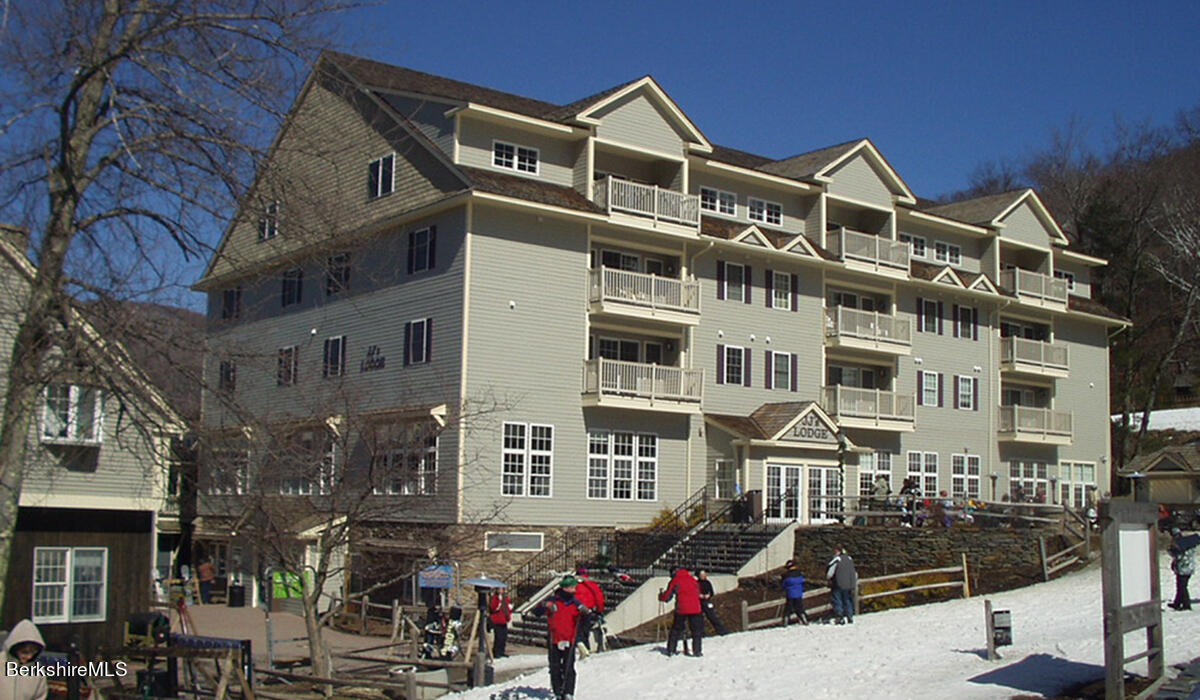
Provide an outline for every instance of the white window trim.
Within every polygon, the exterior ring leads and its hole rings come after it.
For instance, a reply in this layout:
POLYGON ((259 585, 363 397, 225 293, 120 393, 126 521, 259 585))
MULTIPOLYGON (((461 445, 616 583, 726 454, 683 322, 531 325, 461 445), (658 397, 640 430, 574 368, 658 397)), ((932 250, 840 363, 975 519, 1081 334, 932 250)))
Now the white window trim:
POLYGON ((323 378, 335 378, 345 376, 347 372, 346 362, 346 342, 347 336, 344 334, 336 336, 327 337, 323 346, 322 369, 322 374, 323 378), (336 371, 331 370, 328 360, 328 354, 327 350, 329 342, 338 340, 338 351, 339 357, 337 362, 336 371))
POLYGON ((976 454, 956 453, 951 455, 951 496, 956 498, 960 497, 978 499, 982 497, 981 456, 976 454), (963 492, 961 496, 954 492, 954 482, 955 478, 963 480, 963 492), (971 467, 974 463, 974 474, 971 467))
POLYGON ((383 481, 372 486, 373 495, 402 496, 432 496, 437 494, 439 436, 432 436, 432 444, 419 447, 408 446, 387 451, 382 457, 383 481), (414 489, 409 489, 408 473, 409 459, 414 454, 419 454, 420 458, 417 469, 413 477, 414 489), (426 469, 427 460, 431 460, 432 469, 426 469), (396 488, 397 481, 401 487, 396 488))
POLYGON ((536 176, 540 174, 540 149, 498 140, 492 140, 492 163, 493 167, 512 171, 520 174, 536 176), (511 166, 497 162, 496 152, 497 146, 507 146, 513 149, 511 166), (533 171, 520 167, 522 151, 533 155, 534 165, 533 171))
POLYGON ((722 367, 725 385, 732 385, 745 386, 746 370, 745 361, 749 351, 748 347, 732 345, 725 345, 723 361, 724 367, 722 367), (741 358, 739 370, 736 380, 731 380, 729 369, 730 350, 735 350, 741 353, 741 358))
POLYGON ((730 459, 718 459, 714 461, 714 483, 715 497, 719 499, 729 499, 734 498, 737 494, 737 473, 734 460, 730 459), (729 480, 726 488, 723 488, 723 482, 721 477, 723 468, 728 471, 729 476, 729 480))
POLYGON ((276 372, 277 386, 295 386, 298 382, 299 354, 299 346, 296 345, 280 347, 277 356, 277 363, 276 372), (283 373, 280 371, 279 360, 285 360, 290 364, 289 373, 289 381, 284 381, 283 373))
POLYGON ((957 379, 957 385, 955 388, 955 405, 956 409, 967 410, 974 410, 974 377, 960 375, 957 379), (963 395, 964 385, 967 393, 963 395))
POLYGON ((922 385, 923 392, 921 398, 921 406, 938 407, 938 395, 940 391, 939 380, 939 373, 934 371, 922 370, 922 385), (927 400, 932 386, 932 401, 927 400))
MULTIPOLYGON (((618 430, 597 430, 588 432, 588 483, 585 489, 587 499, 595 501, 607 500, 627 502, 655 502, 659 501, 660 483, 660 455, 662 442, 658 434, 618 430), (632 441, 632 454, 628 456, 632 466, 630 477, 630 496, 627 498, 615 496, 615 473, 617 457, 614 450, 615 438, 618 434, 630 436, 632 441), (592 459, 605 460, 605 491, 603 496, 591 495, 591 481, 590 468, 592 459), (645 481, 639 477, 641 464, 653 462, 654 476, 653 484, 654 498, 643 498, 640 494, 639 486, 645 481), (652 458, 640 456, 641 440, 646 437, 653 438, 655 447, 655 454, 652 458), (594 454, 589 451, 592 439, 604 437, 607 451, 603 454, 594 454)), ((621 455, 620 460, 626 460, 627 456, 621 455)))
POLYGON ((258 241, 261 242, 273 239, 278 235, 279 202, 276 200, 266 204, 257 225, 258 241))
MULTIPOLYGON (((232 489, 225 486, 229 483, 227 471, 223 469, 221 474, 222 480, 219 484, 212 479, 213 470, 208 471, 209 476, 205 491, 209 495, 215 496, 238 495, 245 495, 248 490, 250 454, 247 449, 223 449, 219 447, 213 450, 213 455, 224 453, 232 455, 238 455, 242 458, 236 463, 236 468, 233 472, 232 489)), ((211 460, 224 467, 228 465, 228 460, 215 458, 211 460)))
POLYGON ((783 215, 783 208, 781 203, 777 202, 753 197, 749 197, 747 201, 747 211, 748 219, 752 221, 757 221, 773 225, 782 225, 783 215), (770 211, 772 207, 778 208, 778 220, 773 220, 770 211), (756 216, 755 209, 758 205, 761 210, 761 216, 756 216))
POLYGON ((526 552, 542 552, 545 546, 544 541, 546 535, 542 532, 520 532, 498 531, 486 531, 484 537, 484 551, 503 551, 526 552), (536 536, 539 541, 539 545, 535 548, 501 547, 491 547, 488 545, 489 537, 493 535, 505 535, 536 536))
POLYGON ((712 187, 702 186, 699 190, 700 206, 701 210, 715 213, 724 216, 737 217, 737 197, 736 193, 731 192, 712 187), (714 198, 715 206, 711 207, 705 206, 704 196, 706 192, 712 192, 714 198), (730 198, 732 201, 732 209, 726 212, 723 208, 727 203, 730 198))
POLYGON ((50 411, 48 402, 51 386, 44 387, 42 394, 41 410, 40 442, 44 444, 89 445, 99 445, 103 442, 104 402, 104 392, 96 387, 86 387, 92 389, 93 403, 93 423, 91 436, 78 436, 79 424, 80 395, 85 387, 74 384, 68 384, 68 408, 67 433, 66 437, 47 434, 50 411))
POLYGON ((777 351, 771 351, 771 363, 772 389, 779 389, 791 391, 795 388, 791 386, 792 376, 791 370, 793 353, 777 351), (786 367, 786 381, 784 386, 780 386, 778 380, 778 362, 782 357, 786 367))
POLYGON ((1055 278, 1065 280, 1069 292, 1075 290, 1076 286, 1076 277, 1074 273, 1055 269, 1053 274, 1055 278))
POLYGON ((904 233, 899 233, 898 238, 899 242, 909 243, 910 257, 926 259, 928 255, 927 241, 925 237, 904 233))
POLYGON ((303 298, 302 291, 304 277, 303 268, 297 267, 284 270, 281 280, 281 295, 280 300, 282 309, 302 303, 303 298), (285 293, 290 286, 294 292, 290 301, 285 293))
POLYGON ((426 355, 425 349, 428 342, 428 317, 418 319, 413 319, 409 321, 409 333, 407 353, 409 358, 409 365, 427 364, 430 360, 426 355), (417 334, 415 330, 419 323, 422 330, 420 343, 416 343, 417 334), (417 360, 417 351, 419 349, 421 359, 417 360))
POLYGON ((433 269, 434 265, 430 251, 430 239, 433 234, 433 230, 431 226, 413 230, 409 235, 414 248, 413 255, 413 263, 412 274, 423 272, 433 269), (418 255, 416 239, 422 233, 425 237, 424 250, 423 254, 418 255))
POLYGON ((791 287, 791 283, 792 277, 790 273, 777 271, 772 271, 772 308, 786 311, 790 311, 793 294, 791 287), (782 299, 780 296, 780 289, 785 286, 787 290, 782 299), (784 284, 780 285, 782 279, 784 284))
POLYGON ((557 437, 554 424, 526 423, 515 421, 507 421, 502 424, 501 432, 502 452, 500 482, 502 495, 510 497, 545 498, 553 498, 553 462, 554 448, 557 437), (533 454, 550 455, 550 471, 547 487, 547 494, 531 494, 532 476, 532 458, 533 454), (505 487, 504 456, 509 454, 522 456, 522 465, 520 493, 505 493, 505 487), (524 426, 523 448, 519 449, 508 448, 504 444, 504 428, 510 425, 524 426), (551 445, 550 450, 536 450, 532 449, 533 428, 549 428, 551 445))
POLYGON ((380 174, 382 171, 382 165, 384 161, 391 159, 390 178, 386 186, 387 188, 385 192, 383 179, 377 174, 376 176, 376 189, 371 194, 371 199, 377 199, 392 193, 395 191, 395 152, 393 152, 370 161, 369 166, 369 178, 372 171, 378 169, 380 174))
POLYGON ((92 546, 80 547, 50 547, 34 547, 34 579, 31 592, 31 618, 34 623, 79 622, 103 622, 107 620, 107 595, 109 591, 109 578, 108 574, 109 548, 92 546), (102 551, 102 563, 101 586, 99 600, 100 611, 95 615, 72 615, 74 585, 74 558, 77 551, 102 551), (65 581, 61 583, 44 583, 40 584, 36 582, 36 569, 37 553, 44 550, 65 552, 65 581), (37 615, 32 612, 38 586, 61 585, 62 614, 53 616, 37 615))
POLYGON ((938 301, 929 299, 922 299, 921 318, 922 322, 917 332, 930 333, 938 333, 938 323, 940 319, 938 312, 938 301), (930 311, 927 305, 932 305, 932 314, 930 311))
POLYGON ((744 303, 745 298, 746 266, 742 264, 729 262, 725 261, 725 274, 722 283, 724 287, 723 291, 724 300, 740 303, 744 303), (737 287, 739 297, 736 299, 731 298, 729 291, 730 287, 729 282, 730 276, 729 272, 731 267, 738 267, 741 271, 741 282, 737 287))

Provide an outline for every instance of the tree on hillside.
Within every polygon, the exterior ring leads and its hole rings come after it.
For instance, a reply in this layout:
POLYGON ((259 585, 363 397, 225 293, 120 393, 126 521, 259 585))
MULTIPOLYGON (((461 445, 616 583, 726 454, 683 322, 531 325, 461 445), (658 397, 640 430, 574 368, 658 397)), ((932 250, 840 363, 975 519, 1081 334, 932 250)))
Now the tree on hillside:
POLYGON ((8 367, 0 434, 0 586, 5 579, 21 489, 24 454, 40 391, 50 380, 56 358, 70 356, 87 341, 71 308, 73 294, 107 295, 117 289, 130 296, 176 283, 164 252, 169 246, 187 255, 204 253, 207 233, 221 225, 245 191, 268 138, 275 131, 307 60, 322 41, 320 24, 327 13, 343 6, 338 0, 210 1, 103 0, 95 2, 52 1, 5 4, 3 53, 6 93, 0 104, 0 217, 32 231, 37 270, 29 286, 8 367))

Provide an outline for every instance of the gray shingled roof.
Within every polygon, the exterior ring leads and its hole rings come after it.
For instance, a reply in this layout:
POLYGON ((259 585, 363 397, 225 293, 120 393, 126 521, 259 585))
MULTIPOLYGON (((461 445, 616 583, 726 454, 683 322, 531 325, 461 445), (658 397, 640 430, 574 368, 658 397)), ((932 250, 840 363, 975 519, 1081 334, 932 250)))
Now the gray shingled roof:
POLYGON ((828 165, 839 159, 865 139, 856 139, 851 141, 796 155, 758 167, 762 171, 795 179, 803 179, 811 177, 828 165))
POLYGON ((1027 188, 992 195, 988 195, 958 202, 930 207, 923 209, 928 213, 974 224, 989 224, 1028 192, 1027 188))
POLYGON ((649 76, 644 76, 612 87, 563 106, 546 114, 544 118, 555 121, 563 121, 571 118, 586 110, 590 106, 649 76))
POLYGON ((466 166, 458 166, 468 178, 475 190, 508 196, 524 200, 587 212, 601 212, 598 207, 573 188, 548 183, 534 179, 466 166))
POLYGON ((706 418, 741 436, 753 439, 771 439, 799 414, 815 402, 809 401, 764 403, 748 416, 725 414, 705 413, 706 418))

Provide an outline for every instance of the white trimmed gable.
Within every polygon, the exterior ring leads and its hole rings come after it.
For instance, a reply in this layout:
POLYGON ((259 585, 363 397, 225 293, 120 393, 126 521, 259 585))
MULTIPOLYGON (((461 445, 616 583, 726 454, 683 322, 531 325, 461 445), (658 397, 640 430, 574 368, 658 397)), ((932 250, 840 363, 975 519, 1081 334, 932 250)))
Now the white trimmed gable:
POLYGON ((816 172, 814 178, 828 183, 827 188, 831 194, 877 205, 891 207, 895 201, 912 204, 916 202, 916 196, 868 139, 864 139, 854 148, 816 172))
POLYGON ((694 150, 711 151, 711 146, 701 132, 660 87, 651 78, 646 77, 588 107, 577 116, 579 122, 596 125, 597 136, 602 139, 627 144, 673 155, 678 154, 682 156, 685 143, 694 145, 694 150))
POLYGON ((1067 244, 1068 240, 1041 201, 1032 190, 1027 190, 1025 194, 994 219, 994 223, 1000 230, 1001 239, 1007 239, 1047 249, 1052 242, 1067 244))

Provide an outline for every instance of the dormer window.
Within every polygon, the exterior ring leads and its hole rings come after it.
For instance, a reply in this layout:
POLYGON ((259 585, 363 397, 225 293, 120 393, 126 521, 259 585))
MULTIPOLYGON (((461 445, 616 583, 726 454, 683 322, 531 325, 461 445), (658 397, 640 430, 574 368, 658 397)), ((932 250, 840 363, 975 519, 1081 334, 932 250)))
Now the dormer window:
POLYGON ((260 242, 274 238, 278 232, 278 219, 279 203, 276 201, 266 205, 264 209, 263 214, 258 221, 258 238, 260 242))
POLYGON ((497 141, 493 145, 493 165, 497 167, 536 175, 539 171, 539 149, 525 147, 497 141))
POLYGON ((938 240, 935 244, 935 261, 947 263, 953 266, 961 265, 961 247, 956 245, 946 243, 938 240))
POLYGON ((748 215, 750 220, 763 222, 774 225, 782 225, 782 205, 778 203, 763 200, 755 198, 748 198, 748 215))
POLYGON ((909 244, 911 257, 922 258, 926 258, 926 238, 905 233, 898 233, 898 241, 909 244))
POLYGON ((701 210, 714 212, 719 214, 732 216, 736 214, 736 194, 712 188, 704 187, 700 187, 700 206, 701 210))
POLYGON ((48 443, 93 444, 101 442, 102 408, 101 392, 97 388, 74 385, 52 385, 45 388, 44 395, 42 430, 42 442, 48 443))
POLYGON ((368 198, 373 199, 389 194, 394 191, 394 153, 370 162, 368 172, 368 198))

